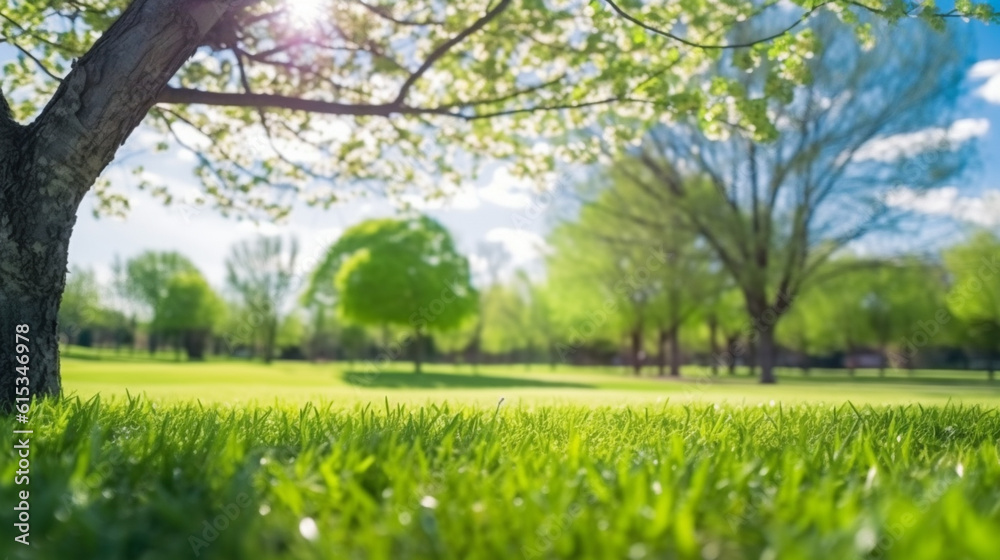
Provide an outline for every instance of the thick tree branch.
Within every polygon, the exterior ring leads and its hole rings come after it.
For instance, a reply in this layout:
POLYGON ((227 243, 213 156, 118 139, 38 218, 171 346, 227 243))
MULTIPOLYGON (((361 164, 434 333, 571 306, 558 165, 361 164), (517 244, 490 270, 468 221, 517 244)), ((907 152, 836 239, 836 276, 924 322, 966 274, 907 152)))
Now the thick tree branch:
POLYGON ((357 116, 388 116, 392 114, 410 114, 435 111, 418 109, 395 103, 377 104, 349 104, 262 93, 224 93, 185 88, 166 87, 157 98, 157 103, 178 104, 196 104, 220 106, 259 108, 277 108, 323 114, 357 116))
POLYGON ((468 121, 478 120, 534 112, 580 109, 618 102, 635 103, 653 103, 649 100, 627 97, 610 97, 590 101, 536 106, 474 114, 461 113, 453 104, 437 107, 415 107, 399 103, 367 104, 352 104, 305 99, 294 97, 270 94, 224 93, 185 88, 168 87, 163 89, 157 99, 157 103, 174 104, 197 104, 219 106, 258 108, 274 108, 333 115, 356 116, 420 115, 425 114, 446 116, 468 121))

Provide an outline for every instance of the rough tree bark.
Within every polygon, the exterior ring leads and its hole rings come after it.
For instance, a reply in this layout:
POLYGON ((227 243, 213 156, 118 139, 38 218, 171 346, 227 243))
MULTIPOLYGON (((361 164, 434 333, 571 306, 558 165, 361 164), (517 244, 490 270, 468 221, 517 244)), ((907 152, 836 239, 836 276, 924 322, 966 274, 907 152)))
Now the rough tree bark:
POLYGON ((36 120, 26 126, 15 122, 5 99, 0 105, 0 409, 9 410, 15 402, 14 333, 17 325, 29 326, 29 384, 32 396, 54 396, 60 393, 57 313, 65 283, 69 243, 79 203, 119 148, 144 117, 163 88, 233 2, 218 0, 134 0, 117 20, 73 67, 36 120))

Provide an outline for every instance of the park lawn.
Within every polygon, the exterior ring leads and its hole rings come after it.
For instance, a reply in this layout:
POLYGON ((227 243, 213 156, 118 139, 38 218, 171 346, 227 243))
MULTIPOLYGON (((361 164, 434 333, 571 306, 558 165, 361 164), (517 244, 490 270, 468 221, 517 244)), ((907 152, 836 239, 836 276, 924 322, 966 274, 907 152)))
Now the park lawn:
POLYGON ((481 366, 475 370, 469 365, 427 364, 423 375, 413 375, 411 363, 392 363, 375 369, 367 362, 314 364, 303 362, 278 361, 271 365, 245 361, 174 362, 161 355, 153 359, 105 353, 102 359, 87 355, 62 360, 65 393, 86 399, 98 394, 105 398, 143 395, 156 400, 199 400, 204 403, 333 403, 341 407, 370 402, 423 404, 444 402, 493 406, 502 398, 509 404, 653 404, 662 402, 805 403, 903 404, 917 402, 924 404, 966 403, 1000 405, 1000 383, 989 383, 983 371, 888 371, 883 378, 874 370, 860 370, 854 378, 839 370, 815 370, 806 376, 797 370, 780 370, 778 386, 762 386, 741 370, 737 376, 710 376, 706 367, 685 367, 682 380, 655 378, 655 368, 647 368, 643 378, 636 378, 623 368, 600 367, 497 365, 481 366))

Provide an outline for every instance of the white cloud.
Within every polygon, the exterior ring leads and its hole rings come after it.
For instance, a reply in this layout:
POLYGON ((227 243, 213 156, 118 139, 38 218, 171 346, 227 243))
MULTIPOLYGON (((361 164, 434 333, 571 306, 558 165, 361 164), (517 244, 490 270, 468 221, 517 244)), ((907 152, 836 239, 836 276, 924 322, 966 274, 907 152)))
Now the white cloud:
POLYGON ((477 188, 470 185, 446 190, 446 194, 441 197, 430 199, 418 194, 408 194, 401 197, 402 202, 418 210, 476 210, 486 203, 510 209, 523 209, 531 206, 537 191, 530 182, 514 177, 506 167, 499 167, 493 171, 488 183, 484 186, 477 188))
POLYGON ((501 244, 511 257, 510 266, 516 268, 533 263, 550 249, 544 239, 536 233, 525 230, 505 227, 498 227, 488 231, 485 236, 485 240, 501 244))
POLYGON ((411 194, 401 196, 402 202, 411 207, 419 211, 448 209, 449 210, 474 210, 480 207, 480 201, 475 192, 467 188, 463 188, 442 197, 434 198, 429 199, 421 195, 411 194))
POLYGON ((992 60, 983 60, 978 62, 971 67, 968 73, 968 76, 973 79, 989 78, 994 76, 1000 74, 1000 59, 994 59, 992 60))
POLYGON ((477 193, 482 200, 498 206, 515 209, 523 209, 531 205, 535 191, 531 186, 524 181, 513 176, 506 167, 500 167, 494 171, 489 184, 479 189, 477 193))
POLYGON ((926 191, 918 191, 906 188, 894 190, 886 197, 886 203, 891 206, 930 215, 948 217, 982 226, 991 227, 1000 225, 1000 191, 996 190, 987 191, 981 197, 962 197, 956 187, 945 187, 926 191))
POLYGON ((913 132, 877 138, 870 141, 860 148, 853 158, 857 161, 877 160, 875 161, 889 162, 906 157, 911 157, 933 149, 953 149, 956 145, 987 135, 991 123, 986 119, 960 119, 951 124, 948 128, 936 127, 913 132))
POLYGON ((993 104, 1000 104, 1000 59, 980 61, 973 65, 968 74, 968 78, 976 80, 986 80, 984 84, 977 89, 975 93, 980 97, 993 104))
POLYGON ((471 275, 476 285, 482 286, 489 282, 490 278, 490 267, 488 259, 476 253, 472 253, 468 257, 471 275))

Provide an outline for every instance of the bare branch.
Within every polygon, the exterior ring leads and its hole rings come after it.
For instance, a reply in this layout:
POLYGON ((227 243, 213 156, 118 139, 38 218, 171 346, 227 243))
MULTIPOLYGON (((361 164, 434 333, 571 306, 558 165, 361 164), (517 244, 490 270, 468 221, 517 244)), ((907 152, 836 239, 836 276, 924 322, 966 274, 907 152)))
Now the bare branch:
POLYGON ((688 46, 703 49, 733 49, 750 47, 759 44, 769 42, 786 34, 808 20, 814 12, 832 0, 825 0, 806 11, 796 20, 791 24, 773 34, 743 43, 725 44, 704 44, 689 40, 677 35, 650 25, 631 15, 612 0, 604 0, 615 12, 628 21, 650 32, 676 41, 688 46))

